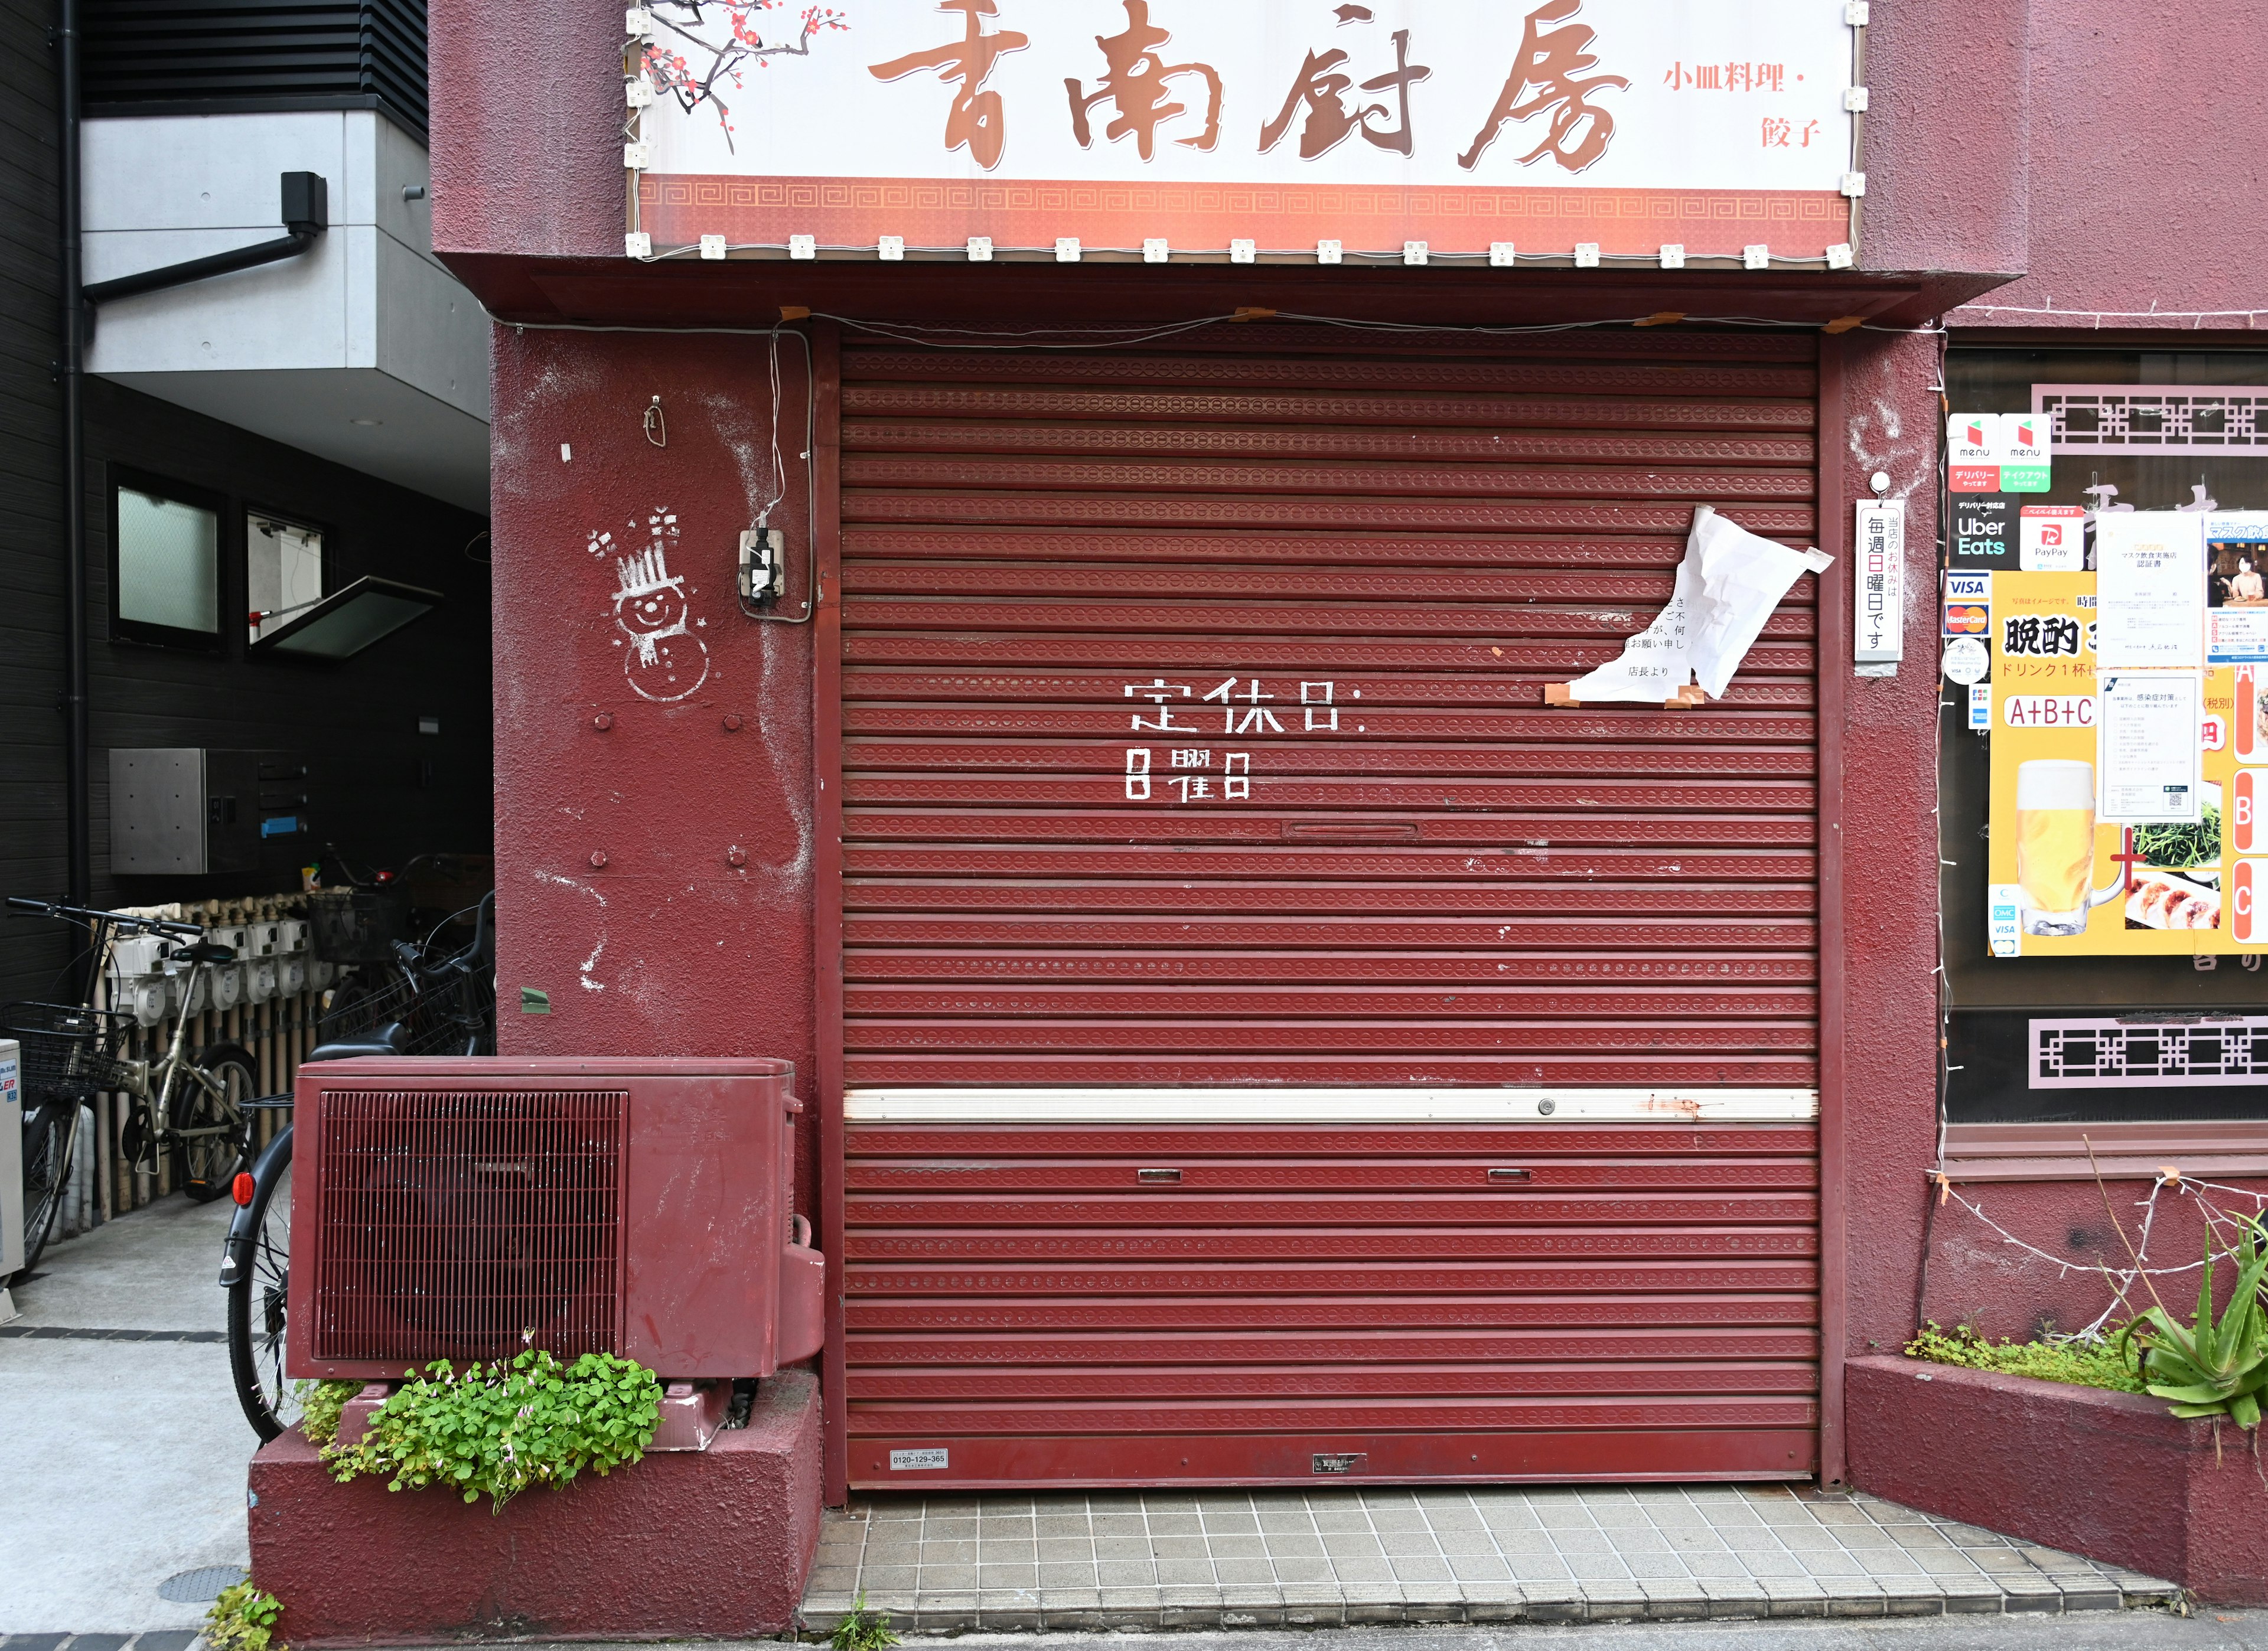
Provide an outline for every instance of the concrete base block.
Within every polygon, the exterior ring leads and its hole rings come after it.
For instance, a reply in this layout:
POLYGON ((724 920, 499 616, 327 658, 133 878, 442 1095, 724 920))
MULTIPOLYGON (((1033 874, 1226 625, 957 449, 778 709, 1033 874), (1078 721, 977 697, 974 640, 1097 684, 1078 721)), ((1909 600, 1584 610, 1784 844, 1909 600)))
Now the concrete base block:
MULTIPOLYGON (((2253 1457, 2254 1439, 2231 1426, 2218 1433, 2208 1420, 2180 1420, 2157 1398, 1885 1356, 1854 1359, 1845 1365, 1846 1420, 1851 1480, 1895 1502, 2178 1582, 2208 1601, 2268 1605, 2268 1566, 2257 1535, 2268 1523, 2268 1479, 2253 1457)), ((2111 1592, 2102 1578, 2036 1574, 2026 1581, 1999 1574, 2010 1611, 2088 1609, 2111 1592)))
POLYGON ((336 1484, 296 1431, 262 1448, 251 1463, 249 1527, 253 1580, 285 1603, 279 1635, 298 1647, 414 1644, 489 1637, 606 1640, 768 1636, 791 1628, 819 1540, 821 1477, 819 1395, 814 1377, 792 1370, 762 1383, 747 1428, 718 1432, 707 1449, 655 1453, 603 1479, 586 1473, 564 1489, 531 1489, 496 1513, 436 1489, 388 1493, 382 1479, 336 1484))

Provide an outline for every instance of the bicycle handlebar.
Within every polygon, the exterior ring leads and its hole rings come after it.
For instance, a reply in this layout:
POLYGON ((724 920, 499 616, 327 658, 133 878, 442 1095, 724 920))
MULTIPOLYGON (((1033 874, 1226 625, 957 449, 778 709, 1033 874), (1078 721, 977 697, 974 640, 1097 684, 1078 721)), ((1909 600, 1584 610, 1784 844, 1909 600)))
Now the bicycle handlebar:
POLYGON ((130 914, 23 897, 7 897, 7 906, 50 918, 112 923, 126 932, 145 932, 191 937, 200 936, 205 932, 202 925, 136 916, 130 914))

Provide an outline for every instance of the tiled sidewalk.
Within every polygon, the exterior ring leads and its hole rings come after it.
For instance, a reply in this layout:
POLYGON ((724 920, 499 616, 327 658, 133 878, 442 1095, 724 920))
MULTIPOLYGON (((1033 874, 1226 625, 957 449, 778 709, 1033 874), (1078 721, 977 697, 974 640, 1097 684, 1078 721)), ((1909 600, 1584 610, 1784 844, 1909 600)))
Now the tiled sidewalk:
POLYGON ((902 1632, 1336 1625, 1370 1622, 1484 1622, 2112 1610, 2173 1597, 2171 1584, 1904 1508, 1862 1493, 1826 1494, 1780 1486, 1660 1486, 1085 1493, 876 1499, 828 1517, 803 1611, 806 1632, 829 1632, 859 1591, 902 1632))

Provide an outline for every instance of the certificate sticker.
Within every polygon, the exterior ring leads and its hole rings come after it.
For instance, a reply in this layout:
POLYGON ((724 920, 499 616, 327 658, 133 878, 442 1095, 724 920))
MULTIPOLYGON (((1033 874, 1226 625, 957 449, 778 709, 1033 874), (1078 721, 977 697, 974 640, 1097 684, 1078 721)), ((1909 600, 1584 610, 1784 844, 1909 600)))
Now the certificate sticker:
POLYGON ((943 1447, 909 1449, 892 1449, 889 1454, 889 1466, 892 1471, 946 1470, 949 1464, 949 1451, 943 1447))

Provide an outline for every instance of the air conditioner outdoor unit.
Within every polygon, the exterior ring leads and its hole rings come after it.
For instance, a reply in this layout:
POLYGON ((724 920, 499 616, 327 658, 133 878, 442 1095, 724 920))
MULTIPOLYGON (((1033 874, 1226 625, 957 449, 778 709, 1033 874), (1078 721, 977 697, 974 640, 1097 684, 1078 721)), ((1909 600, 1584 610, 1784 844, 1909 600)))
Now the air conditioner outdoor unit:
POLYGON ((669 1378, 764 1376, 821 1346, 823 1263, 792 1209, 793 1066, 779 1060, 677 1059, 364 1058, 302 1065, 296 1082, 287 1372, 297 1377, 399 1378, 409 1367, 507 1357, 530 1344, 567 1357, 600 1350, 634 1359, 669 1378))

